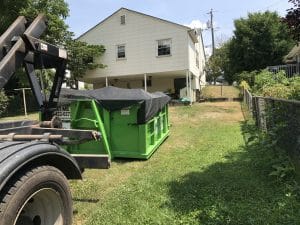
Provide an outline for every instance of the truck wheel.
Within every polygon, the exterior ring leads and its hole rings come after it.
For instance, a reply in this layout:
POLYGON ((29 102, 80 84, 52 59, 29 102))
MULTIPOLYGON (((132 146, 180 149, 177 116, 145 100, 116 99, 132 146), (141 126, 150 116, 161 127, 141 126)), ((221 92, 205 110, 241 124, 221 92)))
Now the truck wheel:
POLYGON ((0 224, 3 225, 72 225, 72 199, 67 179, 61 171, 51 166, 41 166, 23 172, 16 176, 8 185, 0 197, 0 224))

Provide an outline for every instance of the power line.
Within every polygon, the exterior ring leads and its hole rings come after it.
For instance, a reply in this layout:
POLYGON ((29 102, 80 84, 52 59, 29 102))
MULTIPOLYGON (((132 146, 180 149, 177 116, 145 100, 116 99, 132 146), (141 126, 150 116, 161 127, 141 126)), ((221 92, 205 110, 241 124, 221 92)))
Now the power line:
POLYGON ((263 9, 263 10, 267 10, 271 8, 272 7, 279 5, 281 2, 282 4, 282 0, 278 0, 280 1, 277 1, 268 6, 263 9))

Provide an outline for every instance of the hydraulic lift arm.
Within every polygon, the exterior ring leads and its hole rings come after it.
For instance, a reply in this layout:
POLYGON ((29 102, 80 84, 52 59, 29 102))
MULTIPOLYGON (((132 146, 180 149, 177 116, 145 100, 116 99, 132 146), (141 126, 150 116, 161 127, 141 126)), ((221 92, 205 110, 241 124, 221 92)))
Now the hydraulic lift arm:
POLYGON ((16 71, 18 69, 24 66, 34 95, 41 110, 42 120, 49 120, 52 118, 52 114, 56 107, 61 88, 64 78, 67 60, 67 52, 63 49, 38 39, 46 29, 47 25, 45 16, 41 14, 29 25, 24 17, 18 17, 16 20, 0 38, 0 88, 3 88, 16 71), (49 96, 47 97, 43 95, 39 82, 35 73, 35 69, 48 69, 53 67, 56 71, 52 88, 49 96))

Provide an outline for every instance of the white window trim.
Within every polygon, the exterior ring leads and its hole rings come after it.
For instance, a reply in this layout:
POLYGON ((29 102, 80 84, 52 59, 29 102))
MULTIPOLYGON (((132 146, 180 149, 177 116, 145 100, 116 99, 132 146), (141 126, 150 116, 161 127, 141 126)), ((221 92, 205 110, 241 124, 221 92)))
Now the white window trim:
POLYGON ((117 44, 116 47, 116 59, 117 61, 122 60, 126 60, 127 58, 126 48, 126 44, 117 44), (124 46, 125 50, 125 57, 123 58, 119 58, 118 55, 118 47, 120 46, 124 46))
POLYGON ((172 51, 173 53, 172 46, 172 38, 162 38, 164 39, 160 39, 156 40, 156 57, 159 58, 164 57, 168 57, 172 56, 172 51), (163 40, 170 40, 170 54, 166 55, 158 55, 158 42, 163 40))

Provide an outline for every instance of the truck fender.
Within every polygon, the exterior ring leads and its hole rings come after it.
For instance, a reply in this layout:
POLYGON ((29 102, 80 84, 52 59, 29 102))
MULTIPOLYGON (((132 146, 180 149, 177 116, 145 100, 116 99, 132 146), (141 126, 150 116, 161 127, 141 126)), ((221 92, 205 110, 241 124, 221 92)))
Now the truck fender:
POLYGON ((0 193, 7 183, 13 176, 13 175, 26 168, 44 165, 49 165, 55 167, 63 172, 65 176, 69 179, 81 179, 81 172, 79 167, 76 161, 69 153, 58 146, 47 142, 40 141, 24 142, 9 141, 0 143, 0 193))

